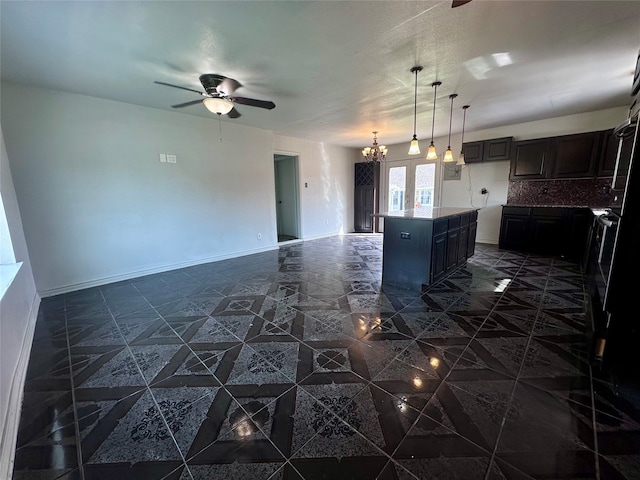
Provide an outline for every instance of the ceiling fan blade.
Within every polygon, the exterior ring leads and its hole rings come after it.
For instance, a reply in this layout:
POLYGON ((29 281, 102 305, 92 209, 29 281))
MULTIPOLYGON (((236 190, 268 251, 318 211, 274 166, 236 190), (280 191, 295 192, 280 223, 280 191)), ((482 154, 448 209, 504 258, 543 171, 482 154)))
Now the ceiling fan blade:
POLYGON ((241 116, 241 114, 234 108, 228 112, 227 116, 230 118, 237 118, 241 116))
POLYGON ((172 108, 181 108, 193 105, 200 103, 202 103, 202 99, 197 99, 199 100, 195 100, 179 104, 175 105, 172 105, 172 108))
POLYGON ((472 0, 453 0, 452 3, 452 8, 455 8, 461 6, 470 2, 472 0))
POLYGON ((231 101, 236 103, 260 108, 271 109, 275 108, 275 104, 273 102, 242 97, 230 97, 231 101))
POLYGON ((175 85, 163 82, 155 81, 154 82, 154 83, 162 85, 185 90, 197 93, 201 95, 203 94, 203 92, 189 88, 175 85))
POLYGON ((219 93, 223 93, 226 95, 231 95, 234 91, 243 86, 239 82, 234 79, 230 78, 225 78, 221 82, 216 89, 219 93))

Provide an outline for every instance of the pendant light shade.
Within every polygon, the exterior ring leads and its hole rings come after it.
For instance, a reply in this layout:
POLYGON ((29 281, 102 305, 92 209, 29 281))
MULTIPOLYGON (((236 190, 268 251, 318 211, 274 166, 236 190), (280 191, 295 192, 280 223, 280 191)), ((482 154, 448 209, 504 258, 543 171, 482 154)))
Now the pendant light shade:
POLYGON ((453 154, 451 148, 451 135, 452 119, 453 103, 454 99, 459 95, 456 94, 452 94, 448 96, 451 100, 450 115, 450 121, 448 139, 448 147, 443 158, 443 162, 449 163, 454 161, 453 154))
POLYGON ((434 87, 434 102, 433 106, 432 127, 432 132, 430 146, 429 146, 426 158, 428 160, 434 160, 438 158, 437 152, 434 143, 434 133, 435 115, 437 92, 437 87, 443 83, 439 81, 435 81, 437 82, 433 82, 431 86, 434 87))
POLYGON ((465 163, 464 154, 464 135, 466 119, 466 111, 469 107, 469 105, 466 105, 462 107, 463 111, 463 121, 462 132, 461 147, 461 151, 458 160, 456 164, 457 165, 461 166, 467 164, 465 163))
POLYGON ((408 152, 409 155, 416 155, 420 154, 419 142, 418 142, 416 134, 416 125, 417 103, 417 80, 418 72, 422 71, 423 66, 414 66, 411 70, 412 73, 415 73, 414 101, 414 124, 413 137, 410 144, 410 148, 408 152))

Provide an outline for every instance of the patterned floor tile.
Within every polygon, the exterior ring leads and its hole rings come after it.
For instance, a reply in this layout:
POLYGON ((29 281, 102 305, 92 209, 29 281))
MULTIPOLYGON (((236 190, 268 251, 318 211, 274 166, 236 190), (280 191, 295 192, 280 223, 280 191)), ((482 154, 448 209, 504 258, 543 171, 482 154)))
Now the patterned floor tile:
POLYGON ((637 402, 590 366, 584 277, 578 266, 556 258, 503 251, 494 246, 477 244, 475 255, 443 279, 419 292, 381 285, 382 235, 345 235, 283 245, 277 250, 175 270, 43 299, 40 306, 25 388, 14 473, 14 479, 107 479, 184 480, 226 477, 290 480, 373 478, 384 480, 439 478, 489 479, 595 478, 598 466, 601 478, 637 478, 640 453, 640 415, 637 402))

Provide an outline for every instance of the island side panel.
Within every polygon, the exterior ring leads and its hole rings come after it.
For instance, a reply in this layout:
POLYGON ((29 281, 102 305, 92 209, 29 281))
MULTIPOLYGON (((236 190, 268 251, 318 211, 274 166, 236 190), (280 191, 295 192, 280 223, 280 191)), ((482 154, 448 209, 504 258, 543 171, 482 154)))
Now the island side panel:
POLYGON ((430 275, 433 231, 433 221, 401 218, 386 217, 384 227, 382 283, 418 291, 422 289, 422 284, 430 284, 430 275))

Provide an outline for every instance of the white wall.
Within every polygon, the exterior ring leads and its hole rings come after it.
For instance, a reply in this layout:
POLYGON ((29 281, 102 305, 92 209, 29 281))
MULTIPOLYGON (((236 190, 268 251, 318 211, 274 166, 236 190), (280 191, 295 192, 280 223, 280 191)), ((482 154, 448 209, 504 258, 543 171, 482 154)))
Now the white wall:
POLYGON ((18 418, 28 358, 40 299, 37 294, 21 220, 20 214, 3 136, 0 128, 0 190, 15 260, 23 263, 13 281, 0 300, 0 426, 2 430, 0 437, 0 478, 10 478, 18 423, 18 418))
POLYGON ((300 180, 299 178, 302 236, 306 239, 332 234, 353 232, 354 158, 352 149, 290 137, 274 135, 273 150, 277 153, 299 155, 300 180))
MULTIPOLYGON (((498 244, 502 205, 506 203, 510 165, 507 161, 468 165, 462 169, 460 180, 449 180, 441 184, 441 206, 464 207, 481 207, 478 219, 477 241, 483 243, 498 244), (484 187, 488 190, 489 195, 481 195, 479 190, 484 187)), ((501 127, 477 131, 465 132, 465 142, 512 136, 517 140, 522 140, 601 130, 615 127, 627 118, 628 109, 623 107, 501 127)), ((404 144, 389 146, 388 160, 410 159, 407 153, 409 145, 408 141, 404 144)), ((451 135, 451 146, 456 158, 461 149, 461 134, 451 135)), ((444 137, 434 139, 441 157, 444 153, 448 139, 444 137)), ((420 141, 424 156, 429 143, 428 140, 424 139, 420 141)), ((470 108, 467 113, 467 119, 474 114, 481 115, 470 108)))
POLYGON ((352 175, 349 149, 275 136, 271 132, 223 121, 220 143, 218 118, 206 119, 85 96, 4 83, 2 87, 2 122, 38 292, 47 295, 187 265, 270 249, 277 248, 273 154, 275 148, 299 154, 301 175, 301 210, 303 238, 327 235, 341 230, 350 215, 352 193, 347 191, 352 175), (159 163, 159 153, 177 154, 177 164, 159 163))

